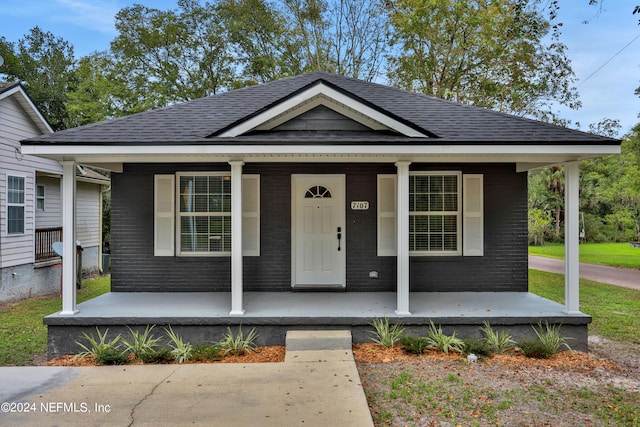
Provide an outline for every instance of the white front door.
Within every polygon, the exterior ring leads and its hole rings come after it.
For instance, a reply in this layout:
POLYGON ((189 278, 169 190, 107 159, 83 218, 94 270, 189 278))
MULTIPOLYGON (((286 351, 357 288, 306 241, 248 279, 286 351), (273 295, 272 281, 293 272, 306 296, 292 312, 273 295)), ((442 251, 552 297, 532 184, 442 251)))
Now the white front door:
POLYGON ((314 287, 342 287, 346 286, 345 209, 345 175, 292 175, 292 287, 314 287))

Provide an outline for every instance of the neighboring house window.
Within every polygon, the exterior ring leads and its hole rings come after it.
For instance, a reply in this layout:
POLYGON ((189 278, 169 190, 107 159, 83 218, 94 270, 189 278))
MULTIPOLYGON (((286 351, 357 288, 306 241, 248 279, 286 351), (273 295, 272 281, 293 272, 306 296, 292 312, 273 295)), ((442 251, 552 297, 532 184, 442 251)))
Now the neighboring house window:
MULTIPOLYGON (((225 172, 194 172, 171 175, 155 175, 154 183, 154 256, 197 256, 230 255, 231 247, 231 176, 225 172)), ((260 256, 260 182, 259 175, 242 175, 242 236, 243 256, 260 256)))
POLYGON ((8 234, 23 234, 25 231, 25 177, 12 176, 8 175, 7 180, 7 230, 8 234))
POLYGON ((182 175, 178 174, 178 180, 179 196, 178 205, 179 254, 211 254, 230 253, 231 249, 231 177, 227 174, 212 174, 182 175))
POLYGON ((43 185, 37 185, 36 204, 36 209, 40 211, 44 211, 45 209, 45 186, 43 185))
MULTIPOLYGON (((484 256, 483 182, 483 174, 462 174, 458 172, 412 172, 409 177, 409 253, 414 256, 454 255, 475 256, 484 256)), ((397 256, 397 175, 378 175, 378 210, 377 214, 378 230, 378 256, 397 256)))
POLYGON ((434 174, 428 173, 417 173, 409 176, 409 247, 410 253, 418 255, 457 255, 461 253, 460 241, 461 200, 460 181, 461 173, 434 174))

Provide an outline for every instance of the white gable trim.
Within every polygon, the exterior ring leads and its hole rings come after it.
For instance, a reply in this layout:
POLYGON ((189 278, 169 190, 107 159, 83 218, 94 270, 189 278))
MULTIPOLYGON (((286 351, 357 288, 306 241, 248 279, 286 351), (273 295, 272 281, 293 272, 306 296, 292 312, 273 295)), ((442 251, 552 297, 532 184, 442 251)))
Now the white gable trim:
POLYGON ((21 86, 18 85, 0 93, 0 100, 11 97, 11 96, 15 95, 19 104, 43 134, 49 134, 54 132, 44 117, 21 86))
POLYGON ((318 83, 306 90, 233 127, 217 136, 222 137, 236 137, 255 129, 271 129, 319 105, 323 105, 358 122, 375 130, 390 129, 409 137, 428 137, 428 136, 332 88, 322 83, 318 83))

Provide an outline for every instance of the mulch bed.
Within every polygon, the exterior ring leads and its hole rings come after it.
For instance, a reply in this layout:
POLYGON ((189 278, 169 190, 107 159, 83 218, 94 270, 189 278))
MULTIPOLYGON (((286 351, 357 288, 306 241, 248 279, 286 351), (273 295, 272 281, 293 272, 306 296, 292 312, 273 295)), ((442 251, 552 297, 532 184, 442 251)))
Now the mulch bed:
MULTIPOLYGON (((499 354, 488 357, 481 358, 481 362, 489 365, 500 365, 516 368, 521 366, 536 367, 551 369, 563 369, 588 372, 598 369, 610 371, 621 371, 620 365, 610 360, 598 358, 586 353, 562 351, 547 359, 540 359, 530 358, 518 353, 499 354)), ((426 359, 446 361, 466 361, 465 357, 457 353, 446 354, 438 351, 428 350, 419 355, 408 353, 399 345, 389 348, 384 348, 374 343, 353 344, 354 359, 358 363, 387 363, 392 362, 415 361, 426 359)), ((258 348, 256 352, 248 352, 239 356, 227 355, 222 360, 208 363, 273 363, 284 362, 286 350, 284 346, 265 346, 258 348)), ((95 362, 91 356, 79 357, 71 354, 47 361, 47 366, 96 366, 95 362)), ((132 359, 129 364, 141 364, 143 363, 132 359)), ((190 361, 186 363, 204 363, 202 362, 190 361)))
MULTIPOLYGON (((540 359, 530 358, 518 353, 497 354, 489 357, 481 357, 481 363, 508 366, 516 368, 520 366, 537 367, 589 372, 598 369, 613 371, 620 371, 621 367, 616 363, 610 360, 598 358, 586 353, 578 352, 561 351, 547 359, 540 359)), ((398 344, 391 348, 384 348, 374 343, 366 343, 362 344, 354 344, 353 349, 354 357, 357 363, 381 363, 411 361, 415 361, 423 359, 444 360, 452 361, 457 360, 466 362, 466 358, 458 353, 445 353, 432 350, 428 350, 419 355, 407 353, 398 344)))

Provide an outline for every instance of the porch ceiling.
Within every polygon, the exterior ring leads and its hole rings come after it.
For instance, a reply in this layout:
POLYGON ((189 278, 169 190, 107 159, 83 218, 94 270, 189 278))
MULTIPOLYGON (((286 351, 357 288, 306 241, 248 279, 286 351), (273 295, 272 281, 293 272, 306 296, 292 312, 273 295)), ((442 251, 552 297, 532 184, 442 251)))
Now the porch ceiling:
MULTIPOLYGON (((73 316, 62 316, 56 313, 45 318, 45 323, 51 325, 68 325, 107 324, 125 321, 135 324, 154 323, 194 324, 198 322, 210 323, 220 321, 273 324, 296 320, 339 321, 350 319, 355 324, 366 324, 373 318, 400 318, 395 314, 396 302, 396 292, 360 293, 274 292, 270 293, 254 292, 244 292, 245 316, 229 316, 231 293, 115 293, 111 292, 78 305, 79 312, 73 316)), ((511 321, 530 321, 534 323, 539 319, 559 319, 563 323, 588 323, 591 318, 583 313, 568 315, 563 311, 564 306, 528 292, 450 292, 446 293, 411 293, 410 298, 411 317, 402 317, 402 322, 407 324, 424 323, 426 319, 446 319, 448 323, 460 323, 477 322, 485 319, 505 324, 511 321)))

